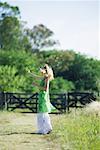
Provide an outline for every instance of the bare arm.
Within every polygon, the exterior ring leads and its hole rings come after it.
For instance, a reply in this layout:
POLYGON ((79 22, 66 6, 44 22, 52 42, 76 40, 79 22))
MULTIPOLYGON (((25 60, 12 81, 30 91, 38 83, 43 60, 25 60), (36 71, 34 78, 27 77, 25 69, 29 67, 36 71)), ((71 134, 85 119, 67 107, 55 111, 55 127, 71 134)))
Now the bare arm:
POLYGON ((29 69, 28 72, 31 76, 36 78, 37 79, 42 79, 42 77, 38 75, 36 75, 36 74, 31 72, 29 69))
POLYGON ((49 82, 48 78, 46 78, 45 81, 45 85, 44 88, 46 92, 48 87, 49 82))

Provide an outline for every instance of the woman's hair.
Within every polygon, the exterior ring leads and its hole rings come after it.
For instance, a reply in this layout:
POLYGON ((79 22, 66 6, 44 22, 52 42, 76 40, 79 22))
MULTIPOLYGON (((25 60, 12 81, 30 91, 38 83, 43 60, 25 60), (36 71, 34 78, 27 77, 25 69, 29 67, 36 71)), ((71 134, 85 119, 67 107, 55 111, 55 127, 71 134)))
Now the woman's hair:
POLYGON ((47 64, 46 65, 45 63, 44 68, 46 71, 46 73, 50 81, 54 79, 54 76, 52 68, 47 64))

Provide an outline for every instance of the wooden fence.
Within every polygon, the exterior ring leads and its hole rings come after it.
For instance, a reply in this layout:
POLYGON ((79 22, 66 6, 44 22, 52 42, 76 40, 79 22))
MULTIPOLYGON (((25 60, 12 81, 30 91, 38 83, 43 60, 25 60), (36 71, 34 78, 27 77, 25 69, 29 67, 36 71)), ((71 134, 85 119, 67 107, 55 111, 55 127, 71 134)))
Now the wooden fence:
MULTIPOLYGON (((94 93, 83 92, 85 93, 79 92, 71 92, 67 93, 63 93, 57 94, 54 93, 50 94, 50 99, 53 106, 59 111, 56 112, 64 113, 62 112, 66 112, 66 110, 68 110, 68 112, 71 107, 79 108, 77 107, 85 107, 83 106, 91 102, 96 100, 96 97, 92 94, 94 93)), ((38 93, 31 94, 25 93, 7 93, 1 92, 0 95, 0 109, 10 110, 14 111, 13 110, 20 108, 23 109, 27 109, 26 108, 35 113, 37 112, 38 104, 38 93)))
POLYGON ((85 106, 87 104, 91 103, 91 102, 96 100, 96 96, 92 93, 84 92, 85 93, 81 92, 69 92, 68 95, 67 104, 68 102, 67 108, 69 112, 69 108, 73 107, 77 108, 81 108, 85 106))

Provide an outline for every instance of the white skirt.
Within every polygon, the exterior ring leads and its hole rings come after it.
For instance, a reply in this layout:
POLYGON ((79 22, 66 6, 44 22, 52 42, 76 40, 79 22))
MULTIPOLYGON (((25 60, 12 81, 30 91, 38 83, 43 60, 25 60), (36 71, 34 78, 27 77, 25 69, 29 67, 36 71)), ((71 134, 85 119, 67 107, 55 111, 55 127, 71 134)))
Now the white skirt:
POLYGON ((38 113, 37 116, 37 123, 38 129, 38 133, 43 134, 45 134, 52 130, 52 127, 49 115, 48 113, 38 113))

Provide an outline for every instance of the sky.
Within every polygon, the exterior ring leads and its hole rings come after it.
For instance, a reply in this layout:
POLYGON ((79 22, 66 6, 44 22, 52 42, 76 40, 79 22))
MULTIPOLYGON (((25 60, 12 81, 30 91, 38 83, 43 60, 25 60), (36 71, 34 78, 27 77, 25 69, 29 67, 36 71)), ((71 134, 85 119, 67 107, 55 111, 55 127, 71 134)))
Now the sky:
POLYGON ((0 0, 3 2, 7 2, 11 5, 18 6, 20 10, 21 14, 21 20, 26 21, 27 21, 27 26, 30 28, 34 27, 33 26, 41 23, 48 27, 48 28, 54 32, 54 38, 60 42, 59 49, 65 49, 73 50, 82 54, 84 54, 90 57, 93 57, 97 59, 100 59, 100 47, 99 43, 100 39, 100 29, 99 31, 100 25, 100 1, 98 0, 67 0, 63 1, 59 0, 36 0, 38 1, 32 0, 0 0))

